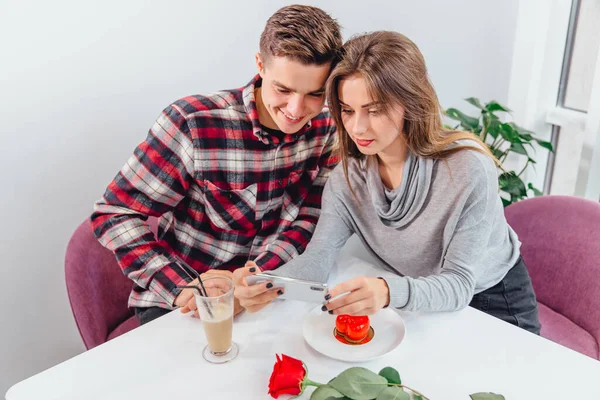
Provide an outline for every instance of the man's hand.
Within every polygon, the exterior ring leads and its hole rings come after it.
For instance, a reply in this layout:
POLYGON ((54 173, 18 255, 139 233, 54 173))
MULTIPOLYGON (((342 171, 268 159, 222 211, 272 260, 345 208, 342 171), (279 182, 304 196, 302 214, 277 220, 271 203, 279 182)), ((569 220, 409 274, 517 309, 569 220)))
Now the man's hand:
POLYGON ((339 295, 348 292, 348 294, 332 301, 323 306, 323 311, 329 311, 330 314, 371 315, 388 305, 390 300, 388 285, 384 279, 367 277, 361 276, 337 285, 328 292, 327 299, 334 298, 339 295))
POLYGON ((263 308, 284 292, 280 289, 272 289, 273 285, 271 282, 267 282, 249 286, 244 278, 261 272, 260 268, 252 261, 248 261, 245 265, 245 267, 235 270, 233 274, 235 287, 235 296, 239 301, 241 306, 250 312, 256 312, 263 308))
MULTIPOLYGON (((185 313, 192 311, 194 312, 193 317, 199 318, 194 295, 195 289, 183 289, 176 298, 174 304, 175 306, 180 307, 180 312, 185 313)), ((210 270, 200 275, 203 280, 210 277, 221 276, 226 277, 233 280, 233 273, 225 270, 210 270)), ((234 315, 236 315, 243 310, 236 298, 234 298, 234 315)), ((187 286, 200 286, 198 279, 196 279, 186 285, 187 286)))

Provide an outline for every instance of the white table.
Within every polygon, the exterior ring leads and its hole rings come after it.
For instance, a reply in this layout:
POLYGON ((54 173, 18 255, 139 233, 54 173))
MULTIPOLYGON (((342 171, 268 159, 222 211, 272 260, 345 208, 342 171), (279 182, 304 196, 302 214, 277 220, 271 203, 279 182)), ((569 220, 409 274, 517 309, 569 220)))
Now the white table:
MULTIPOLYGON (((326 358, 308 346, 301 333, 302 316, 315 306, 291 301, 278 301, 256 314, 244 313, 237 317, 234 326, 234 339, 240 346, 240 354, 234 362, 221 365, 210 365, 202 359, 201 352, 206 343, 200 322, 178 312, 173 312, 135 330, 14 385, 6 394, 6 400, 71 399, 195 399, 268 399, 267 388, 276 353, 283 353, 306 362, 311 380, 325 382, 353 364, 326 358)), ((555 399, 562 394, 574 399, 600 399, 600 362, 510 325, 471 308, 459 312, 427 314, 401 312, 407 327, 407 337, 396 350, 379 359, 359 364, 376 372, 386 366, 393 366, 399 371, 404 383, 433 399, 450 400, 454 399, 469 400, 469 394, 482 391, 501 393, 508 399, 555 399)), ((364 267, 358 259, 342 262, 344 272, 332 271, 335 283, 354 275, 364 267)), ((367 275, 375 276, 382 275, 381 271, 370 270, 367 275)), ((309 388, 301 398, 308 399, 313 388, 309 388)))

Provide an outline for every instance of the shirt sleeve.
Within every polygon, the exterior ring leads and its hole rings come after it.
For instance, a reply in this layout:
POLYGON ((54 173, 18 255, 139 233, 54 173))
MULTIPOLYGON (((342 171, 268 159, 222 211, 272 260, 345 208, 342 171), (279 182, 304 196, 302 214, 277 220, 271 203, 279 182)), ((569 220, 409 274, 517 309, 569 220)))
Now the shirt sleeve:
POLYGON ((440 274, 416 278, 406 277, 386 278, 390 291, 390 306, 412 311, 454 311, 467 307, 473 297, 476 283, 476 272, 491 236, 492 230, 492 224, 488 218, 490 209, 498 202, 497 179, 494 168, 490 168, 486 165, 482 165, 477 171, 473 171, 473 183, 468 190, 468 196, 455 228, 446 253, 440 274))
POLYGON ((323 189, 331 172, 338 162, 338 158, 334 153, 337 146, 337 136, 334 125, 332 127, 328 139, 318 162, 319 170, 318 174, 314 180, 307 196, 300 209, 296 220, 291 224, 289 228, 279 234, 270 246, 270 249, 258 255, 254 261, 263 270, 273 270, 297 256, 303 252, 312 236, 318 221, 321 214, 321 205, 323 189))
POLYGON ((333 192, 331 181, 326 184, 323 194, 323 205, 320 218, 316 226, 314 234, 307 247, 304 253, 288 262, 273 272, 276 275, 321 282, 326 282, 330 271, 334 264, 341 249, 354 232, 345 222, 337 210, 336 203, 339 201, 333 192))
POLYGON ((157 217, 172 210, 184 197, 190 186, 192 180, 194 167, 192 142, 186 121, 174 104, 165 109, 153 125, 145 141, 138 146, 125 165, 108 186, 102 198, 95 203, 91 221, 94 233, 102 245, 114 252, 123 273, 135 282, 139 287, 150 290, 158 295, 169 305, 173 304, 178 285, 192 280, 191 276, 185 271, 156 239, 147 222, 149 216, 157 217))

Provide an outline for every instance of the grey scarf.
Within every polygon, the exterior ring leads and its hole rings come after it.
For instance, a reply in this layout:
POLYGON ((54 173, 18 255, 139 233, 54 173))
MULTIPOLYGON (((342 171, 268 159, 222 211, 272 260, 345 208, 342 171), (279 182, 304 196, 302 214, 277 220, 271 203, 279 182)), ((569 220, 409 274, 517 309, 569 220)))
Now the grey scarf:
POLYGON ((419 157, 409 151, 404 166, 401 185, 392 190, 385 188, 380 176, 377 163, 374 159, 366 163, 366 179, 368 190, 380 220, 387 226, 398 229, 410 223, 420 211, 428 194, 435 160, 419 157))

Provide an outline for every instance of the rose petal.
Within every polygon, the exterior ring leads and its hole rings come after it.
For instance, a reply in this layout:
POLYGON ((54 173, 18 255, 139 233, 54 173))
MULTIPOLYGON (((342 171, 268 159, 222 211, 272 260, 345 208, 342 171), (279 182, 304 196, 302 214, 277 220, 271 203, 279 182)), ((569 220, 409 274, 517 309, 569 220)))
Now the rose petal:
POLYGON ((297 395, 301 392, 299 387, 294 388, 283 389, 279 391, 278 390, 277 396, 285 394, 297 395))

